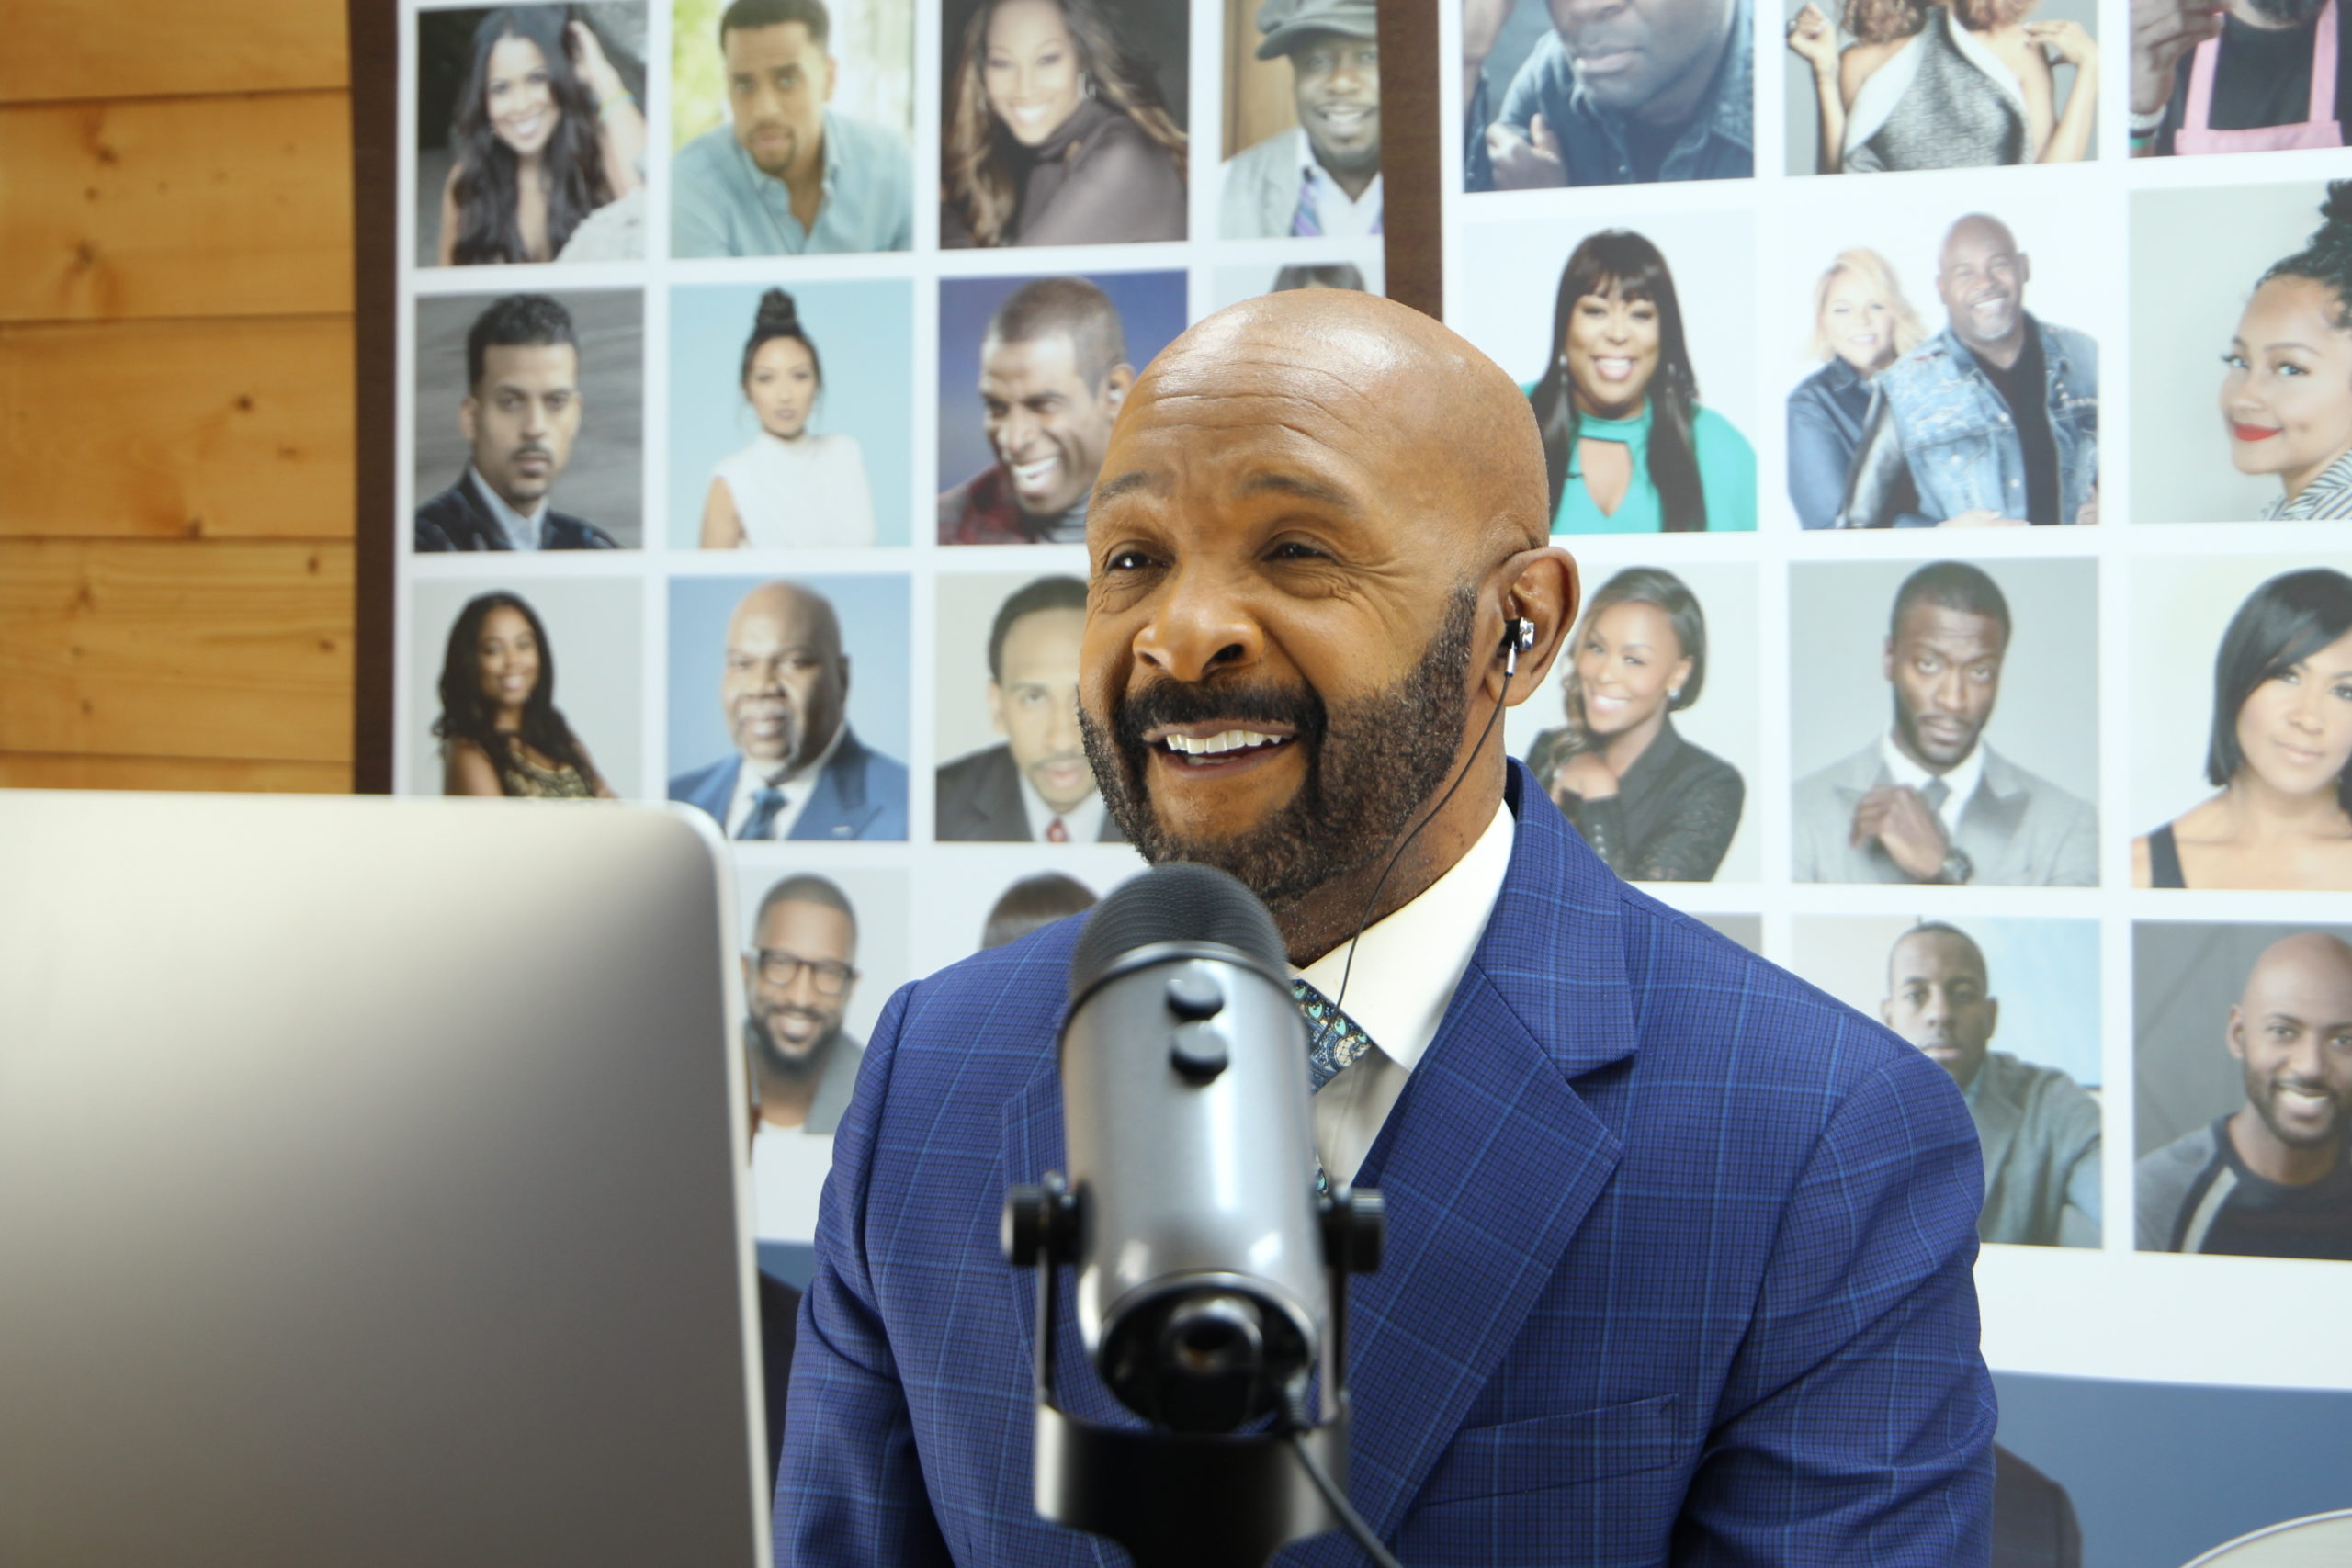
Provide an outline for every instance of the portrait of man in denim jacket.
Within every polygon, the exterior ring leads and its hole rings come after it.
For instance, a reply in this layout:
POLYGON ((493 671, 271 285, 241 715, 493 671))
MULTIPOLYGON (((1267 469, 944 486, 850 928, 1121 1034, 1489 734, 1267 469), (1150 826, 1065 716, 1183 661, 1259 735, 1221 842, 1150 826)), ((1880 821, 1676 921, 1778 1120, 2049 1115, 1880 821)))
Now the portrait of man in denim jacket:
POLYGON ((1942 241, 1936 286, 1948 313, 1946 327, 1879 375, 1837 525, 1842 527, 2063 525, 2097 522, 2098 345, 2087 333, 2040 321, 2023 308, 2030 265, 2007 227, 1996 218, 1973 213, 1955 221, 1942 241))

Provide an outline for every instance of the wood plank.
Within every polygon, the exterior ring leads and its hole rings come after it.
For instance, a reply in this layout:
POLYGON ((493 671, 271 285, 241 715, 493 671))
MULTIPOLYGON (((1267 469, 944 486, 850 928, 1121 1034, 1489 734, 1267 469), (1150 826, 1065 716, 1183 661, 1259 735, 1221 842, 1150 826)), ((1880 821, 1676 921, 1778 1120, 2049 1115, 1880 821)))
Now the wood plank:
POLYGON ((204 759, 87 756, 0 752, 0 788, 339 794, 350 792, 350 768, 343 763, 204 759))
POLYGON ((351 537, 353 530, 356 447, 352 322, 347 316, 272 320, 102 322, 0 326, 0 470, 11 477, 0 490, 0 536, 351 537))
POLYGON ((22 106, 0 111, 0 321, 345 313, 351 310, 352 260, 348 94, 325 91, 262 96, 22 106))
POLYGON ((345 542, 0 540, 0 752, 345 762, 352 741, 353 547, 345 542))
POLYGON ((11 0, 6 9, 6 47, 0 51, 0 102, 339 87, 347 85, 349 66, 344 0, 209 0, 195 6, 181 0, 119 0, 100 10, 85 0, 11 0))

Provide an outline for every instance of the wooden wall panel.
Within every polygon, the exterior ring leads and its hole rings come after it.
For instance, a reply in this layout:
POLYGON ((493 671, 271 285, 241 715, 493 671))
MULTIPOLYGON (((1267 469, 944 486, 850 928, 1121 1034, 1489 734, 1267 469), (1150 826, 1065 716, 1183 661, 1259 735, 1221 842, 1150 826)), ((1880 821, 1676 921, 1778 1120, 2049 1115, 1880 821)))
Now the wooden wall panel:
POLYGON ((85 789, 339 794, 350 789, 350 770, 345 763, 6 753, 0 751, 0 788, 85 789))
POLYGON ((0 321, 348 312, 351 307, 350 140, 347 93, 326 91, 258 96, 12 106, 0 112, 0 321))
POLYGON ((348 543, 0 540, 0 752, 338 762, 350 755, 352 547, 348 543))
POLYGON ((353 348, 349 317, 0 326, 0 469, 11 477, 0 490, 0 536, 288 537, 349 538, 354 479, 353 348))
POLYGON ((341 6, 308 0, 121 0, 101 6, 85 0, 10 0, 5 11, 5 47, 0 47, 0 102, 232 93, 345 86, 349 79, 345 16, 341 6))

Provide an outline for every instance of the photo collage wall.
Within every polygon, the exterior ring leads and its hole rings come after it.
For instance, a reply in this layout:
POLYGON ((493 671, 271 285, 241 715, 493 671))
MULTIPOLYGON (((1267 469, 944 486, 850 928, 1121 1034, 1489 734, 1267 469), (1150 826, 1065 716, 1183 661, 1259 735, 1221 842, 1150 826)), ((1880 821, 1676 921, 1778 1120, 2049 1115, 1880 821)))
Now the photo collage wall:
POLYGON ((1279 288, 1382 288, 1379 84, 1372 0, 1315 5, 1304 29, 1247 0, 597 0, 563 6, 410 7, 404 25, 402 158, 410 178, 402 236, 396 774, 402 792, 683 801, 707 813, 729 841, 742 917, 743 1032, 763 1097, 755 1165, 762 1237, 803 1244, 866 1032, 899 984, 1089 905, 1142 865, 1102 810, 1071 721, 1085 572, 1083 513, 1112 421, 1135 374, 1193 320, 1279 288))
MULTIPOLYGON (((1532 0, 1446 0, 1446 320, 1526 386, 1546 447, 1557 537, 1579 557, 1587 609, 1553 685, 1511 715, 1510 748, 1611 865, 1905 1036, 1963 1086, 1987 1162, 1979 1277, 1989 1359, 2003 1373, 2352 1390, 2352 1359, 2289 1363, 2214 1324, 2352 1304, 2352 184, 2339 133, 2334 3, 2244 0, 2229 12, 2075 0, 1814 0, 1759 10, 1746 0, 1609 7, 1532 0)), ((2103 1481, 2045 1425, 2018 1436, 2005 1416, 2004 1509, 2021 1487, 2083 1488, 2084 1562, 2177 1562, 2228 1535, 2098 1518, 2103 1481)), ((2336 1476, 2305 1511, 2352 1504, 2336 1476)))

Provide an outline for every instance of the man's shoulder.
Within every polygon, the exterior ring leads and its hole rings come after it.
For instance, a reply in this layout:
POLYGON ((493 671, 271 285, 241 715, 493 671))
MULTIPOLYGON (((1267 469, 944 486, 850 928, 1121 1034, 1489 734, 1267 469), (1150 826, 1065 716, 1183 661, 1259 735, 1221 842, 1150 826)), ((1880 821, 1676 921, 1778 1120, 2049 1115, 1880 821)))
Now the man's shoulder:
POLYGON ((1014 772, 1009 743, 999 743, 968 753, 940 765, 936 771, 939 793, 978 790, 1014 772))
POLYGON ((2144 1201, 2149 1192, 2177 1183, 2184 1187, 2217 1157, 2219 1150, 2212 1125, 2201 1124, 2139 1157, 2135 1164, 2135 1182, 2144 1201))
POLYGON ((1295 175, 1301 171, 1292 168, 1292 153, 1296 144, 1296 131, 1283 130, 1247 147, 1227 161, 1225 166, 1227 178, 1262 181, 1286 171, 1295 175))
POLYGON ((863 775, 869 790, 894 788, 903 795, 908 777, 908 771, 904 763, 869 745, 853 732, 845 732, 841 745, 829 765, 829 769, 857 772, 863 775))
POLYGON ((488 534, 480 507, 469 491, 467 479, 463 478, 418 506, 413 519, 414 548, 420 551, 466 551, 498 547, 488 534))
POLYGON ((682 195, 685 180, 723 182, 734 170, 733 154, 738 145, 731 127, 724 121, 686 142, 673 157, 673 176, 680 182, 682 195))
POLYGON ((938 508, 939 542, 944 545, 1029 543, 1001 465, 993 465, 940 495, 938 508))
POLYGON ((1792 790, 1792 802, 1801 813, 1805 807, 1836 802, 1841 794, 1868 790, 1876 777, 1881 761, 1876 741, 1799 778, 1792 790))
MULTIPOLYGON (((981 950, 912 984, 902 992, 903 1007, 893 1040, 892 1101, 903 1110, 907 1103, 900 1092, 927 1083, 956 1096, 969 1108, 969 1087, 958 1077, 966 1065, 985 1057, 1011 1069, 999 1087, 1008 1092, 1032 1071, 1052 1060, 1054 1043, 1068 1005, 1069 959, 1084 918, 1061 919, 997 948, 981 950), (934 1083, 932 1068, 936 1062, 941 1080, 934 1083)), ((987 1123, 992 1133, 996 1122, 992 1112, 987 1123)))
POLYGON ((2083 825, 2095 821, 2095 811, 2086 800, 2052 781, 2012 761, 1987 745, 1984 758, 1985 782, 1999 795, 2024 795, 2029 814, 2066 819, 2067 825, 2083 825))
POLYGON ((854 116, 830 109, 824 112, 827 137, 838 137, 843 162, 856 161, 859 166, 848 172, 864 180, 886 173, 900 184, 912 180, 907 140, 890 127, 854 116))
POLYGON ((2081 1108, 2096 1111, 2097 1101, 2067 1071, 2053 1066, 2026 1061, 2007 1052, 1989 1052, 1980 1071, 1987 1076, 1984 1089, 1995 1092, 2028 1110, 2051 1114, 2081 1108))
POLYGON ((616 540, 605 531, 575 515, 561 513, 550 508, 546 519, 545 547, 555 549, 615 549, 619 547, 616 540))
POLYGON ((2037 318, 2036 322, 2045 342, 2045 353, 2054 350, 2073 359, 2095 362, 2097 355, 2097 340, 2087 332, 2037 318))
POLYGON ((1951 375, 1957 363, 1956 347, 1945 331, 1939 331, 1921 342, 1878 374, 1875 381, 1891 396, 1928 386, 1951 375))
POLYGON ((715 785, 722 783, 732 788, 734 771, 741 759, 730 753, 702 766, 673 775, 668 783, 668 797, 674 801, 692 801, 715 785))

